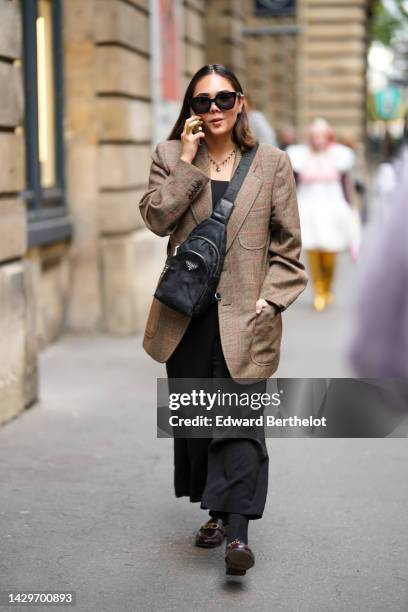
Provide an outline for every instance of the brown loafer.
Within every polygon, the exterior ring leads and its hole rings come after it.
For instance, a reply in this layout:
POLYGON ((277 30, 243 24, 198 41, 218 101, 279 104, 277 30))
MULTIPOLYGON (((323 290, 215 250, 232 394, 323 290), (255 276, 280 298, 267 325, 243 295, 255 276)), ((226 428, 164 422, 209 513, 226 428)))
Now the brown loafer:
POLYGON ((216 547, 221 545, 226 534, 226 527, 221 519, 217 518, 218 519, 211 519, 205 524, 201 526, 196 535, 195 544, 197 546, 207 548, 211 548, 216 547))
POLYGON ((247 570, 253 566, 255 562, 254 554, 248 545, 241 541, 236 539, 229 543, 226 547, 225 561, 226 565, 226 574, 231 575, 245 575, 247 570))

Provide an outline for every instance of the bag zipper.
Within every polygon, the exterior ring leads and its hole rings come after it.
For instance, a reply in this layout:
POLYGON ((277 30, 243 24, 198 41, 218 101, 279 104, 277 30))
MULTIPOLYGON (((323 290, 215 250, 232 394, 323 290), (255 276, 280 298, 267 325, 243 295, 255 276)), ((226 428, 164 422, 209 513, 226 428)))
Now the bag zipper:
MULTIPOLYGON (((203 256, 195 251, 191 249, 189 249, 186 253, 190 252, 195 254, 197 256, 202 260, 207 273, 208 275, 208 267, 206 262, 203 256)), ((199 303, 206 290, 206 288, 205 286, 196 301, 196 304, 199 303)))
POLYGON ((207 242, 213 246, 217 254, 218 258, 218 263, 217 268, 215 272, 218 273, 218 271, 220 263, 220 257, 219 250, 216 244, 212 241, 206 237, 201 235, 197 235, 193 237, 195 238, 199 238, 207 242))
MULTIPOLYGON (((194 239, 198 238, 202 239, 212 245, 216 251, 219 259, 219 250, 216 244, 212 241, 206 237, 201 235, 196 235, 192 238, 189 239, 194 239)), ((177 244, 174 249, 174 254, 172 255, 176 255, 178 249, 180 245, 181 244, 177 244)))

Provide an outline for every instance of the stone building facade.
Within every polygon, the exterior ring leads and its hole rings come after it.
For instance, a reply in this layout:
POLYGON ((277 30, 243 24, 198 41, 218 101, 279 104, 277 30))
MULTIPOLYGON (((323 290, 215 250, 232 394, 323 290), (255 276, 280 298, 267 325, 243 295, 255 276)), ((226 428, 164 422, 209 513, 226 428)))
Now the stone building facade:
POLYGON ((100 331, 121 335, 137 334, 142 330, 155 282, 161 268, 167 241, 154 236, 144 227, 137 205, 146 184, 160 110, 154 103, 161 76, 157 54, 175 70, 170 83, 161 83, 170 102, 162 107, 173 112, 188 81, 197 69, 207 62, 224 63, 235 70, 259 108, 263 110, 276 128, 283 122, 294 124, 301 140, 305 135, 308 123, 316 115, 327 116, 338 132, 351 137, 362 151, 365 125, 365 64, 370 1, 360 0, 298 0, 294 15, 259 17, 254 12, 255 1, 245 0, 0 0, 0 424, 8 421, 40 398, 37 353, 67 331, 79 332, 100 331), (169 50, 157 39, 159 20, 170 44, 169 50))

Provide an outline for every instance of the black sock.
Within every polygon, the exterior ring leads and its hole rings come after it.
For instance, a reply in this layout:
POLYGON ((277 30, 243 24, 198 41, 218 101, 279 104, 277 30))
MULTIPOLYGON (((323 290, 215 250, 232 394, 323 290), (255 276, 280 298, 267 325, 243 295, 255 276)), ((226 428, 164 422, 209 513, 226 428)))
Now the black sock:
POLYGON ((209 512, 210 518, 214 519, 215 520, 220 519, 223 521, 224 525, 228 523, 228 513, 223 512, 213 511, 210 510, 209 512))
POLYGON ((236 539, 240 540, 246 544, 248 544, 248 526, 249 520, 246 515, 230 513, 228 521, 229 527, 228 529, 227 540, 228 543, 236 539))

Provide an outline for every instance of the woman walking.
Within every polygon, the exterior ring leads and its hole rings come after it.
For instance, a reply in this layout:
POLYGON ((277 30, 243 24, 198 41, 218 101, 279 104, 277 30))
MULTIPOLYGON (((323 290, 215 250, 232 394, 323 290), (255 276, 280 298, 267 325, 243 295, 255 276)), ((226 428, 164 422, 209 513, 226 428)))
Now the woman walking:
POLYGON ((349 147, 334 142, 334 134, 329 124, 323 119, 316 119, 309 128, 309 144, 290 145, 287 149, 297 180, 300 217, 303 249, 307 250, 314 290, 314 307, 318 312, 323 310, 335 299, 332 290, 337 253, 346 249, 356 247, 358 240, 356 220, 353 213, 348 179, 348 173, 352 170, 355 160, 355 155, 349 147))
MULTIPOLYGON (((192 318, 167 306, 154 297, 146 325, 143 346, 152 359, 165 363, 170 386, 180 378, 229 379, 228 390, 265 392, 267 379, 278 367, 282 326, 280 313, 293 302, 306 286, 307 276, 299 260, 301 243, 294 177, 288 156, 272 145, 260 144, 237 196, 227 227, 226 254, 216 293, 211 304, 203 314, 192 318)), ((186 90, 180 114, 167 141, 158 144, 153 154, 148 187, 140 202, 140 210, 147 227, 159 236, 169 236, 168 254, 172 254, 198 224, 212 214, 213 206, 225 192, 242 155, 256 144, 248 125, 242 88, 236 76, 222 65, 206 65, 194 75, 186 90)), ((263 432, 247 430, 238 437, 198 438, 174 438, 174 481, 176 497, 187 496, 191 502, 201 502, 201 508, 209 511, 209 518, 197 532, 195 543, 202 548, 220 546, 227 535, 225 559, 227 573, 242 575, 254 564, 254 554, 248 543, 248 521, 262 518, 266 499, 268 480, 268 456, 263 432)))

